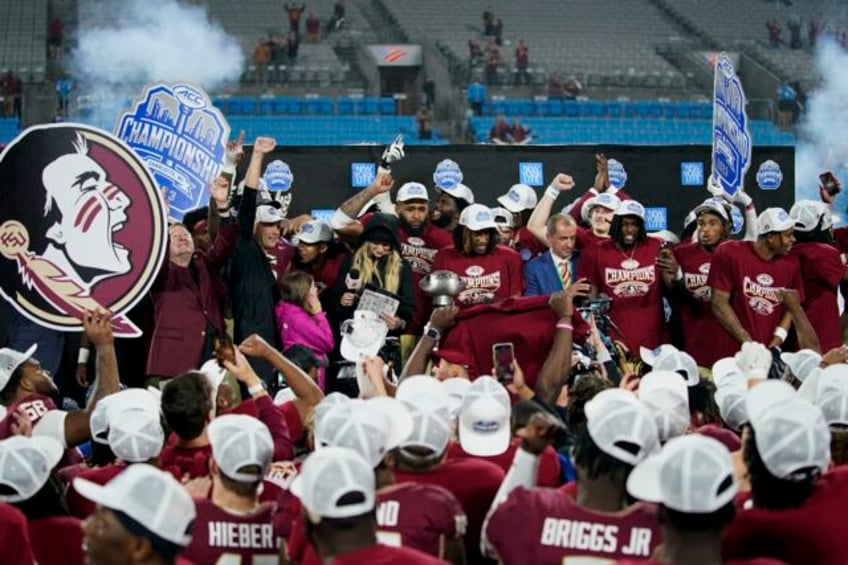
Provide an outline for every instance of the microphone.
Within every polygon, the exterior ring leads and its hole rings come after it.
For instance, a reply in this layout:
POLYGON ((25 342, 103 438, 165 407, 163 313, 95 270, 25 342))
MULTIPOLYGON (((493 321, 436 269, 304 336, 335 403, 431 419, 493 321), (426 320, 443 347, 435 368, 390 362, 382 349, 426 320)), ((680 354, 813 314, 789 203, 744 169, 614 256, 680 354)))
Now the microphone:
POLYGON ((349 292, 356 292, 361 289, 361 284, 360 273, 358 269, 351 269, 346 276, 345 280, 345 284, 349 292))

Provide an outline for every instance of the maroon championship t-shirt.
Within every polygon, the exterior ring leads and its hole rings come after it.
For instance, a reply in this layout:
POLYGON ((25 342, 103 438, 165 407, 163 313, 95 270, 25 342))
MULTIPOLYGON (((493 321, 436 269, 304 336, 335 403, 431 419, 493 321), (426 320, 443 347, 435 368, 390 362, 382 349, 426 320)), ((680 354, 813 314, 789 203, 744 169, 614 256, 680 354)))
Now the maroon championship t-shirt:
POLYGON ((791 254, 798 258, 804 291, 803 308, 808 318, 813 324, 823 352, 843 345, 842 332, 837 299, 837 291, 845 272, 845 267, 842 263, 839 251, 829 245, 821 243, 798 243, 793 246, 791 254))
POLYGON ((711 302, 711 290, 708 280, 713 254, 707 251, 699 243, 687 243, 675 247, 673 252, 683 274, 681 298, 679 303, 683 332, 684 350, 691 355, 700 367, 710 367, 721 357, 719 353, 734 348, 738 349, 738 345, 731 335, 725 330, 712 311, 711 302))
MULTIPOLYGON (((464 511, 455 497, 447 489, 435 485, 406 482, 382 488, 377 493, 376 503, 377 541, 387 546, 412 548, 438 558, 444 547, 444 541, 464 536, 467 521, 464 511)), ((289 539, 288 552, 291 560, 302 565, 321 565, 320 561, 313 547, 306 542, 302 519, 299 511, 289 539)))
POLYGON ((489 520, 486 532, 488 542, 503 563, 517 563, 532 565, 571 563, 570 558, 588 558, 613 560, 624 558, 649 558, 662 540, 655 506, 637 503, 620 512, 614 513, 599 512, 579 507, 571 497, 553 489, 538 488, 530 490, 520 487, 510 493, 506 501, 497 508, 489 520))
POLYGON ((610 240, 610 238, 597 236, 592 230, 588 228, 578 227, 576 236, 575 249, 581 250, 610 240))
POLYGON ((424 276, 430 273, 437 253, 441 249, 452 245, 452 237, 449 232, 441 228, 427 224, 420 235, 410 235, 402 225, 397 229, 401 247, 400 251, 402 256, 409 264, 412 272, 413 294, 415 306, 411 325, 404 331, 409 334, 418 335, 429 318, 431 310, 431 297, 420 288, 419 283, 424 276))
MULTIPOLYGON (((480 375, 491 375, 493 364, 492 346, 496 343, 508 342, 513 344, 516 358, 522 367, 527 385, 533 388, 537 376, 547 357, 554 339, 558 318, 549 305, 548 295, 511 298, 495 304, 481 305, 460 311, 457 317, 455 326, 443 336, 436 355, 450 363, 466 366, 471 380, 480 375)), ((578 343, 584 342, 590 328, 576 309, 572 318, 573 338, 578 343)))
POLYGON ((618 328, 610 327, 611 337, 621 340, 633 354, 637 354, 641 345, 652 350, 662 343, 663 323, 663 313, 661 297, 661 275, 656 263, 661 244, 658 239, 648 238, 633 249, 621 250, 615 241, 610 240, 584 250, 578 265, 578 278, 585 277, 600 292, 612 298, 610 318, 618 328))
POLYGON ((811 496, 798 508, 783 510, 768 510, 758 508, 738 509, 735 520, 724 530, 722 554, 725 559, 738 559, 765 556, 795 564, 818 565, 848 563, 848 538, 845 534, 842 520, 848 503, 848 469, 836 468, 823 475, 811 496))
POLYGON ((396 470, 395 477, 398 483, 409 482, 441 486, 452 493, 460 503, 468 519, 468 525, 465 538, 466 553, 469 562, 473 562, 472 557, 479 556, 479 537, 484 518, 505 475, 502 469, 493 463, 479 459, 468 458, 464 459, 445 460, 435 469, 421 473, 396 470))
MULTIPOLYGON (((537 482, 537 486, 544 487, 557 487, 561 484, 560 465, 556 451, 551 446, 547 446, 540 456, 537 482)), ((449 445, 447 452, 447 459, 476 458, 493 462, 507 472, 511 466, 517 450, 521 443, 521 438, 513 438, 507 450, 502 454, 486 457, 476 456, 466 453, 458 442, 454 442, 449 445)))
POLYGON ((44 415, 49 411, 58 409, 50 397, 37 394, 31 394, 26 396, 19 401, 8 406, 7 409, 7 416, 0 423, 0 439, 4 439, 12 435, 12 424, 16 422, 14 416, 18 409, 22 409, 30 420, 34 428, 44 415))
MULTIPOLYGON (((788 288, 798 290, 800 301, 804 302, 804 291, 797 258, 791 255, 777 257, 770 261, 761 259, 754 249, 754 243, 745 241, 728 241, 719 246, 714 254, 708 281, 713 290, 721 290, 730 294, 730 305, 736 314, 742 326, 756 342, 767 344, 771 341, 775 329, 779 323, 784 311, 779 296, 779 289, 788 288)), ((716 352, 719 358, 734 355, 740 346, 736 343, 732 349, 716 352)), ((721 348, 716 344, 716 349, 721 348)))
POLYGON ((446 247, 437 253, 432 267, 433 271, 448 270, 457 274, 465 284, 465 288, 455 299, 456 305, 461 308, 493 302, 520 295, 524 290, 523 275, 523 264, 519 255, 513 250, 501 245, 496 245, 491 254, 467 256, 462 254, 452 246, 446 247))
MULTIPOLYGON (((37 563, 46 564, 60 563, 64 565, 82 565, 86 560, 82 549, 83 543, 82 523, 79 519, 68 516, 54 516, 30 521, 28 525, 29 535, 37 563)), ((7 546, 4 546, 3 564, 7 562, 5 552, 7 546)))
POLYGON ((182 552, 182 556, 198 564, 215 563, 222 557, 239 558, 233 562, 244 563, 255 563, 254 557, 260 557, 268 560, 279 557, 278 536, 273 527, 273 518, 276 511, 276 503, 264 503, 254 512, 250 514, 233 513, 217 506, 208 499, 195 499, 196 515, 190 545, 182 552))

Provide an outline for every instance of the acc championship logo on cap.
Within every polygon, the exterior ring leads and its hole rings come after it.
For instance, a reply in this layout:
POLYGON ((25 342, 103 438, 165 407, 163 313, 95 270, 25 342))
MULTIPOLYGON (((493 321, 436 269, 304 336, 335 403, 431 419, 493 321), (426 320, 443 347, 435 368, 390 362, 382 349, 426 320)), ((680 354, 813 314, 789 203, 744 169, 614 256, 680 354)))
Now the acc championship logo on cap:
POLYGON ((610 185, 617 190, 624 187, 628 178, 627 173, 622 163, 614 159, 608 159, 608 169, 610 185))
POLYGON ((783 179, 783 175, 778 163, 772 160, 767 160, 762 163, 759 168, 756 177, 757 185, 763 190, 775 190, 779 188, 783 179))
POLYGON ((0 158, 0 282, 3 297, 23 315, 36 323, 56 330, 77 331, 82 329, 81 318, 86 309, 105 309, 112 312, 115 335, 128 337, 142 334, 124 315, 149 289, 163 260, 167 243, 167 222, 156 183, 141 159, 119 139, 104 131, 86 125, 66 123, 37 126, 26 130, 5 148, 0 158))
POLYGON ((158 184, 166 190, 171 216, 179 220, 187 211, 205 205, 209 197, 207 186, 218 174, 225 155, 225 148, 230 132, 230 128, 220 111, 212 105, 207 95, 202 89, 186 84, 157 84, 146 86, 131 110, 121 117, 116 127, 116 134, 142 157, 154 175, 158 184))
POLYGON ((433 181, 437 187, 450 189, 463 181, 463 174, 458 164, 451 159, 446 159, 438 163, 433 175, 433 181))

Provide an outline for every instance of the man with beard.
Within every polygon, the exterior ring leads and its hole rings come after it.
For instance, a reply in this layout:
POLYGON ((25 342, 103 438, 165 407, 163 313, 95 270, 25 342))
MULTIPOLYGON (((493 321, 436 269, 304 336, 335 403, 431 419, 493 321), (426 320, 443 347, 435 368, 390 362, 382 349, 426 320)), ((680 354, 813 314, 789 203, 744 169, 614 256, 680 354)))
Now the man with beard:
MULTIPOLYGON (((425 186, 416 182, 408 182, 401 186, 397 193, 395 209, 399 222, 397 235, 401 245, 400 254, 410 265, 412 273, 415 312, 410 326, 405 332, 410 335, 419 335, 429 316, 431 308, 431 300, 419 287, 419 281, 430 272, 436 253, 441 249, 451 244, 452 240, 449 232, 435 225, 429 219, 429 197, 425 186)), ((367 203, 365 196, 372 198, 386 187, 391 188, 391 177, 386 175, 357 195, 345 202, 339 209, 348 216, 356 216, 360 213, 355 206, 367 203)), ((365 214, 358 221, 354 221, 337 232, 347 237, 359 237, 363 230, 363 226, 373 215, 365 214)))
POLYGON ((474 196, 470 188, 463 184, 459 183, 451 186, 442 186, 437 189, 439 193, 432 216, 432 221, 436 226, 444 229, 449 232, 453 232, 459 223, 460 215, 468 206, 474 203, 474 196))
POLYGON ((610 315, 613 324, 610 330, 613 338, 622 341, 631 352, 638 352, 640 347, 655 348, 662 342, 663 326, 663 315, 660 284, 656 264, 662 243, 654 238, 647 237, 644 218, 645 214, 644 207, 634 200, 626 200, 621 203, 615 212, 610 229, 611 236, 610 240, 588 248, 583 253, 579 266, 578 279, 586 277, 591 285, 591 298, 596 298, 602 292, 613 299, 610 315))
POLYGON ((497 227, 490 208, 479 204, 472 204, 463 210, 459 220, 459 225, 453 232, 454 245, 443 248, 437 253, 432 267, 433 271, 446 270, 456 273, 465 284, 465 288, 456 298, 458 306, 463 307, 493 302, 520 295, 524 286, 521 257, 514 251, 497 243, 497 227))
POLYGON ((694 210, 697 226, 697 241, 684 243, 671 251, 663 251, 656 263, 662 271, 665 285, 675 290, 680 296, 679 304, 683 331, 683 349, 693 357, 701 367, 710 367, 721 357, 720 352, 732 350, 738 346, 713 313, 711 305, 711 291, 708 281, 713 255, 720 244, 729 238, 730 218, 724 205, 716 199, 707 199, 694 210))
MULTIPOLYGON (((805 300, 798 258, 789 254, 795 242, 794 232, 795 222, 786 211, 779 208, 767 208, 758 218, 758 236, 756 242, 738 241, 724 243, 714 254, 708 280, 711 291, 712 310, 726 331, 739 343, 754 341, 773 347, 783 343, 794 320, 800 347, 819 350, 818 340, 800 304, 805 300)), ((739 346, 715 352, 720 357, 732 356, 739 346)))

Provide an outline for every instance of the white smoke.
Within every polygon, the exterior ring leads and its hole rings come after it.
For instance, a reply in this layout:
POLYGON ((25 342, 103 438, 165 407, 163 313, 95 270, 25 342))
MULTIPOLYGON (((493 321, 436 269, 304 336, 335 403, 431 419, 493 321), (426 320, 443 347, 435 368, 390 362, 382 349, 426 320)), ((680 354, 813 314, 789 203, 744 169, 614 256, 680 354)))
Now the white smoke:
POLYGON ((70 71, 76 86, 75 95, 88 102, 94 113, 87 121, 108 130, 112 130, 119 113, 127 108, 127 101, 139 95, 144 84, 156 82, 188 82, 201 87, 210 93, 219 87, 239 80, 245 59, 237 40, 229 35, 216 23, 210 20, 205 8, 181 4, 175 0, 122 0, 117 2, 97 3, 98 23, 89 25, 89 18, 81 16, 77 47, 71 54, 70 71))
MULTIPOLYGON (((823 41, 816 54, 816 68, 822 79, 821 83, 809 96, 801 129, 801 138, 796 147, 796 198, 819 200, 818 177, 823 172, 829 170, 838 175, 844 186, 848 187, 848 178, 844 175, 848 168, 848 53, 831 40, 823 41)), ((844 210, 844 192, 834 208, 835 213, 844 210)))

